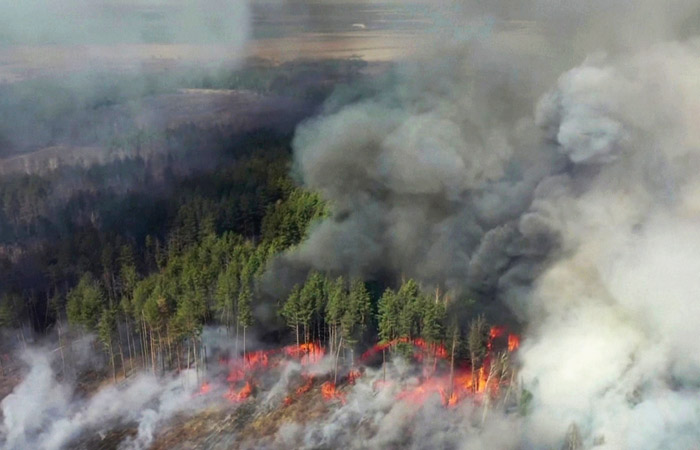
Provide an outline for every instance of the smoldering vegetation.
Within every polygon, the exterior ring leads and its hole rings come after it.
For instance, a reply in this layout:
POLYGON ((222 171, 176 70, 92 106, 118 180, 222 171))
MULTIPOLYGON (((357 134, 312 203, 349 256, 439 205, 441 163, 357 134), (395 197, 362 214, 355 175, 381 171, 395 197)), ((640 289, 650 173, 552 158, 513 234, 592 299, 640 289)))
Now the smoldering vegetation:
POLYGON ((194 372, 187 371, 174 376, 159 378, 145 372, 118 384, 90 386, 89 377, 102 368, 104 361, 94 350, 94 337, 85 337, 82 342, 74 342, 60 352, 44 347, 34 347, 21 354, 27 371, 22 380, 1 402, 3 422, 2 429, 4 448, 12 449, 31 448, 52 449, 69 448, 110 448, 136 449, 147 448, 153 440, 156 427, 177 413, 196 410, 202 399, 191 394, 198 388, 194 372))

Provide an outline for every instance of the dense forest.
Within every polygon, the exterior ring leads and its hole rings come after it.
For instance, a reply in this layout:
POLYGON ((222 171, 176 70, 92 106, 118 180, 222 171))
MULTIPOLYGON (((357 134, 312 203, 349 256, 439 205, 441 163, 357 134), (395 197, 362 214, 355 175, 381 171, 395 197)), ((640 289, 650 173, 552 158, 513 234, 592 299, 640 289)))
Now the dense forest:
MULTIPOLYGON (((238 352, 244 354, 253 329, 258 341, 321 343, 337 360, 341 353, 352 362, 356 351, 376 343, 401 341, 395 350, 408 354, 416 338, 436 347, 463 332, 447 319, 471 304, 452 300, 438 290, 425 293, 415 280, 365 280, 338 273, 309 272, 306 277, 277 297, 263 290, 270 262, 302 241, 315 221, 334 213, 318 194, 299 187, 291 175, 291 133, 287 130, 263 128, 242 132, 217 125, 204 128, 187 123, 160 131, 134 129, 108 139, 110 146, 133 150, 123 155, 88 165, 60 165, 48 171, 6 174, 0 183, 0 323, 16 341, 26 340, 27 325, 35 334, 57 333, 61 345, 85 332, 96 335, 114 376, 142 366, 156 372, 200 365, 205 350, 201 337, 204 325, 222 326, 242 345, 238 352), (157 142, 167 147, 167 153, 142 151, 157 142)), ((342 82, 359 79, 363 62, 353 60, 342 62, 296 63, 273 67, 253 63, 246 70, 192 73, 156 87, 140 86, 147 90, 127 91, 123 78, 115 80, 108 98, 78 97, 58 88, 56 99, 24 113, 32 120, 47 114, 59 124, 84 116, 86 109, 130 101, 178 86, 253 90, 261 95, 285 93, 318 105, 334 91, 336 96, 346 96, 342 82), (66 110, 67 105, 82 104, 83 111, 66 110)), ((37 134, 53 141, 64 139, 68 125, 37 134)), ((475 323, 480 347, 485 346, 488 330, 482 320, 475 323)), ((20 102, 22 86, 11 94, 20 102)))

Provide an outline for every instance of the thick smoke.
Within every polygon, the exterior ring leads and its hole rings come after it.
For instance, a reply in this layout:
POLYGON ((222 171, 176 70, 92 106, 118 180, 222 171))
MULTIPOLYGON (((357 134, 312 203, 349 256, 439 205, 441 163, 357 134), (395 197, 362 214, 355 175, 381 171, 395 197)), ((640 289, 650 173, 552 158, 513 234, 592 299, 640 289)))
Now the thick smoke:
POLYGON ((623 59, 591 61, 565 74, 538 106, 538 120, 573 161, 595 166, 585 177, 573 175, 561 179, 559 189, 566 193, 552 200, 546 192, 537 201, 554 205, 557 216, 550 216, 549 227, 563 237, 560 254, 537 282, 527 316, 545 317, 534 324, 522 350, 523 376, 532 386, 538 403, 531 422, 540 436, 561 432, 574 420, 588 432, 588 445, 601 441, 606 448, 689 448, 699 440, 700 404, 697 400, 700 362, 694 349, 694 332, 699 324, 696 298, 699 288, 695 274, 699 266, 698 185, 695 175, 699 167, 700 135, 693 119, 700 107, 700 46, 695 42, 661 44, 623 59))
POLYGON ((533 223, 527 230, 518 230, 517 220, 527 210, 537 184, 545 177, 562 169, 566 158, 552 146, 542 146, 541 133, 528 115, 532 107, 525 92, 539 89, 530 65, 533 58, 544 64, 547 59, 539 53, 514 58, 496 41, 488 39, 440 50, 438 57, 425 57, 418 63, 399 67, 376 91, 358 102, 335 109, 298 129, 295 141, 295 164, 306 185, 321 192, 333 204, 337 216, 320 224, 298 252, 288 257, 293 263, 369 276, 387 271, 457 288, 467 286, 478 292, 490 293, 509 289, 513 282, 502 288, 503 280, 529 280, 529 269, 547 254, 552 243, 533 223))
MULTIPOLYGON (((520 355, 524 384, 535 396, 517 441, 483 448, 546 448, 559 445, 572 423, 581 431, 585 447, 616 448, 691 448, 700 438, 700 403, 697 399, 700 362, 696 357, 694 331, 699 327, 696 303, 700 245, 697 172, 700 164, 700 135, 696 123, 700 107, 700 45, 683 19, 697 16, 697 6, 684 1, 662 7, 656 2, 641 2, 627 21, 621 18, 630 5, 623 2, 609 4, 613 19, 603 16, 601 3, 579 8, 540 3, 531 16, 561 19, 543 25, 546 44, 528 54, 516 43, 503 41, 506 30, 453 46, 443 45, 419 62, 401 66, 387 82, 348 105, 331 104, 325 115, 298 128, 295 144, 296 169, 306 185, 321 192, 332 203, 337 215, 318 224, 305 244, 287 256, 280 267, 330 269, 369 276, 380 274, 406 275, 502 300, 525 324, 528 329, 520 355), (573 54, 580 58, 576 68, 563 71, 573 54)), ((288 429, 289 438, 303 431, 288 429)))

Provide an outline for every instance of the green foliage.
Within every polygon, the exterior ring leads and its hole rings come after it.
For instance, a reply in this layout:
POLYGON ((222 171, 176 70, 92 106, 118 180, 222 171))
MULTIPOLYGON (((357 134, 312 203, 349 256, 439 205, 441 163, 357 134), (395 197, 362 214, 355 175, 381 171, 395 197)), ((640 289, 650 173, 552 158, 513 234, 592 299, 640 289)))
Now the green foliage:
POLYGON ((299 285, 295 285, 291 291, 281 310, 280 314, 285 318, 286 322, 289 327, 298 331, 298 328, 302 323, 300 302, 301 292, 301 288, 299 285))
POLYGON ((325 321, 332 326, 339 326, 342 318, 347 308, 348 296, 345 287, 345 281, 342 277, 338 277, 336 280, 327 282, 328 298, 326 305, 326 310, 325 321))
POLYGON ((83 276, 76 287, 70 291, 67 297, 67 316, 70 323, 81 325, 90 331, 94 330, 101 316, 101 312, 104 305, 104 294, 102 289, 98 282, 88 273, 83 276))
POLYGON ((370 296, 363 281, 359 279, 353 279, 351 282, 347 307, 341 319, 341 327, 344 339, 350 344, 356 343, 368 324, 371 309, 370 296))
POLYGON ((117 330, 117 315, 114 309, 105 308, 103 309, 97 324, 97 328, 98 338, 108 351, 112 351, 113 344, 117 330))
POLYGON ((277 203, 270 207, 262 223, 262 236, 264 240, 271 242, 278 242, 280 246, 287 247, 295 245, 302 241, 310 224, 327 215, 327 209, 325 204, 316 193, 306 191, 298 189, 294 189, 286 200, 277 203))
POLYGON ((252 295, 250 289, 250 287, 246 284, 244 284, 241 289, 239 294, 238 301, 238 316, 237 318, 240 325, 245 328, 253 325, 253 318, 251 306, 252 295))
POLYGON ((429 297, 426 296, 424 303, 423 301, 424 308, 421 320, 421 337, 428 343, 438 343, 445 339, 444 330, 445 332, 446 311, 444 303, 435 298, 434 301, 429 297))
POLYGON ((0 327, 5 328, 15 328, 19 326, 19 321, 21 320, 23 304, 20 296, 12 294, 4 294, 0 299, 0 327))
POLYGON ((235 314, 239 289, 239 269, 236 261, 229 263, 229 265, 218 275, 215 294, 216 308, 218 310, 220 321, 229 327, 237 320, 235 314))
POLYGON ((378 307, 378 331, 379 337, 382 342, 388 342, 400 337, 399 328, 399 318, 401 314, 402 306, 394 290, 388 288, 379 300, 378 307))

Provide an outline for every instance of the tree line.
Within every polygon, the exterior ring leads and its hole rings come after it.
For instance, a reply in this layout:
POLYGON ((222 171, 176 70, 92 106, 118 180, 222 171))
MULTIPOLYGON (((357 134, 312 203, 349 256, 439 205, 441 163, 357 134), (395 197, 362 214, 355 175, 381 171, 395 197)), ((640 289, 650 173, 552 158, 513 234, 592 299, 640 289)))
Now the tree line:
POLYGON ((125 245, 121 248, 115 264, 105 264, 102 276, 98 278, 90 273, 84 274, 77 285, 66 296, 66 315, 69 322, 97 334, 109 357, 114 375, 116 371, 115 358, 119 358, 125 374, 127 361, 133 365, 134 360, 156 372, 198 364, 202 357, 201 331, 206 323, 220 323, 242 340, 245 353, 247 331, 253 323, 253 302, 257 294, 260 279, 270 258, 300 241, 307 224, 325 214, 325 207, 318 197, 294 188, 287 198, 270 206, 263 222, 274 221, 278 226, 266 228, 258 242, 232 232, 217 233, 212 220, 185 221, 172 232, 164 249, 156 241, 148 263, 156 269, 146 275, 139 271, 131 248, 125 245), (279 230, 291 230, 283 234, 279 230))

